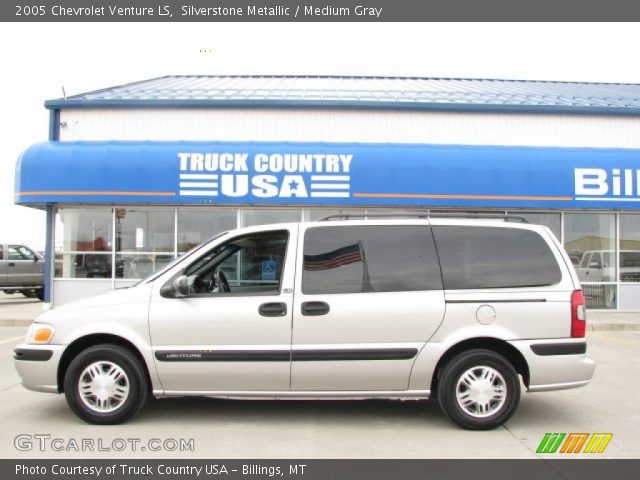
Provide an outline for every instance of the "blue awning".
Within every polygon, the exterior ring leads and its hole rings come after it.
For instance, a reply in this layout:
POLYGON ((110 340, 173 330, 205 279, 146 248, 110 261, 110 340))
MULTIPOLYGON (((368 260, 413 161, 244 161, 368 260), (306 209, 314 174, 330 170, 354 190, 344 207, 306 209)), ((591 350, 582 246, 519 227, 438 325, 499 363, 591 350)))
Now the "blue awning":
POLYGON ((16 165, 15 202, 24 205, 40 206, 50 203, 74 204, 163 204, 375 206, 498 208, 570 208, 637 209, 640 205, 640 149, 549 148, 398 144, 223 142, 48 142, 34 145, 25 151, 16 165))

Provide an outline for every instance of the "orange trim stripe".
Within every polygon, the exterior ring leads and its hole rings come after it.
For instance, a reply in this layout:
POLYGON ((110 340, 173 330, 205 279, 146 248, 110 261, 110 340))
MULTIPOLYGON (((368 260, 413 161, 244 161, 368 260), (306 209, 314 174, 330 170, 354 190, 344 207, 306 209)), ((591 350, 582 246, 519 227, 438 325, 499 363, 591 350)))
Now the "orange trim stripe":
POLYGON ((521 200, 544 201, 569 201, 573 200, 573 197, 556 196, 517 196, 495 195, 461 195, 439 194, 409 194, 379 193, 354 193, 353 197, 374 198, 393 198, 416 199, 449 199, 490 200, 521 200))
POLYGON ((31 192, 16 192, 15 196, 35 196, 44 195, 65 196, 69 196, 73 195, 82 196, 107 195, 118 196, 163 196, 167 197, 176 195, 175 192, 150 192, 128 191, 33 191, 31 192))

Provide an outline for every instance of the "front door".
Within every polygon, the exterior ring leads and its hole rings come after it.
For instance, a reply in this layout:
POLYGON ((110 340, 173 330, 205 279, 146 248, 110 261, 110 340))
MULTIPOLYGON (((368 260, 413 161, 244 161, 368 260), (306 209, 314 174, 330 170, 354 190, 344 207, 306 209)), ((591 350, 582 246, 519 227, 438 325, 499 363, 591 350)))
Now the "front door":
POLYGON ((165 392, 217 392, 290 390, 290 364, 292 295, 297 237, 297 225, 290 229, 252 233, 229 239, 198 257, 175 276, 186 275, 191 293, 183 298, 165 298, 155 288, 150 305, 150 334, 158 373, 165 392))
POLYGON ((7 284, 11 286, 28 285, 43 285, 44 262, 30 249, 22 245, 8 245, 7 249, 8 255, 8 262, 6 263, 7 271, 7 284))
POLYGON ((424 224, 408 225, 387 223, 380 225, 360 225, 316 226, 305 229, 299 236, 298 268, 293 316, 292 365, 292 390, 303 391, 319 390, 330 391, 402 391, 408 388, 410 372, 416 357, 443 320, 445 306, 439 264, 430 227, 424 224))

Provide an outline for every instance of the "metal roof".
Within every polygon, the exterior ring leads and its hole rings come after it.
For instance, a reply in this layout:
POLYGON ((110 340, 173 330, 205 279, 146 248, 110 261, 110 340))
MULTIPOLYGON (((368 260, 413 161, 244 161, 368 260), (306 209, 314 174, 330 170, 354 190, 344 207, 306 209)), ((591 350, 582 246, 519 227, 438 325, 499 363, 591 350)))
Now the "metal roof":
POLYGON ((572 82, 404 77, 299 76, 178 75, 161 77, 103 89, 45 102, 48 109, 73 108, 179 107, 284 108, 415 109, 419 110, 521 112, 632 115, 640 115, 640 84, 588 83, 572 82))

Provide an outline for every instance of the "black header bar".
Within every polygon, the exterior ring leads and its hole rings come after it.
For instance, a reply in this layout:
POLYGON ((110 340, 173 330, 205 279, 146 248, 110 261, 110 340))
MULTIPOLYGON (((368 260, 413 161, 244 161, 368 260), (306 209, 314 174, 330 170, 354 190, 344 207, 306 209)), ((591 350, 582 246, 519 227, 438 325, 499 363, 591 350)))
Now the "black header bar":
POLYGON ((446 479, 503 480, 600 480, 604 478, 619 480, 637 479, 640 460, 578 460, 574 459, 532 460, 318 460, 300 459, 264 460, 258 459, 236 460, 215 459, 207 460, 199 459, 133 460, 120 458, 108 460, 18 460, 0 460, 0 475, 5 480, 23 479, 108 480, 128 479, 163 480, 208 479, 223 478, 227 480, 270 480, 277 477, 286 480, 326 480, 330 479, 351 480, 361 479, 374 480, 442 480, 446 479))

